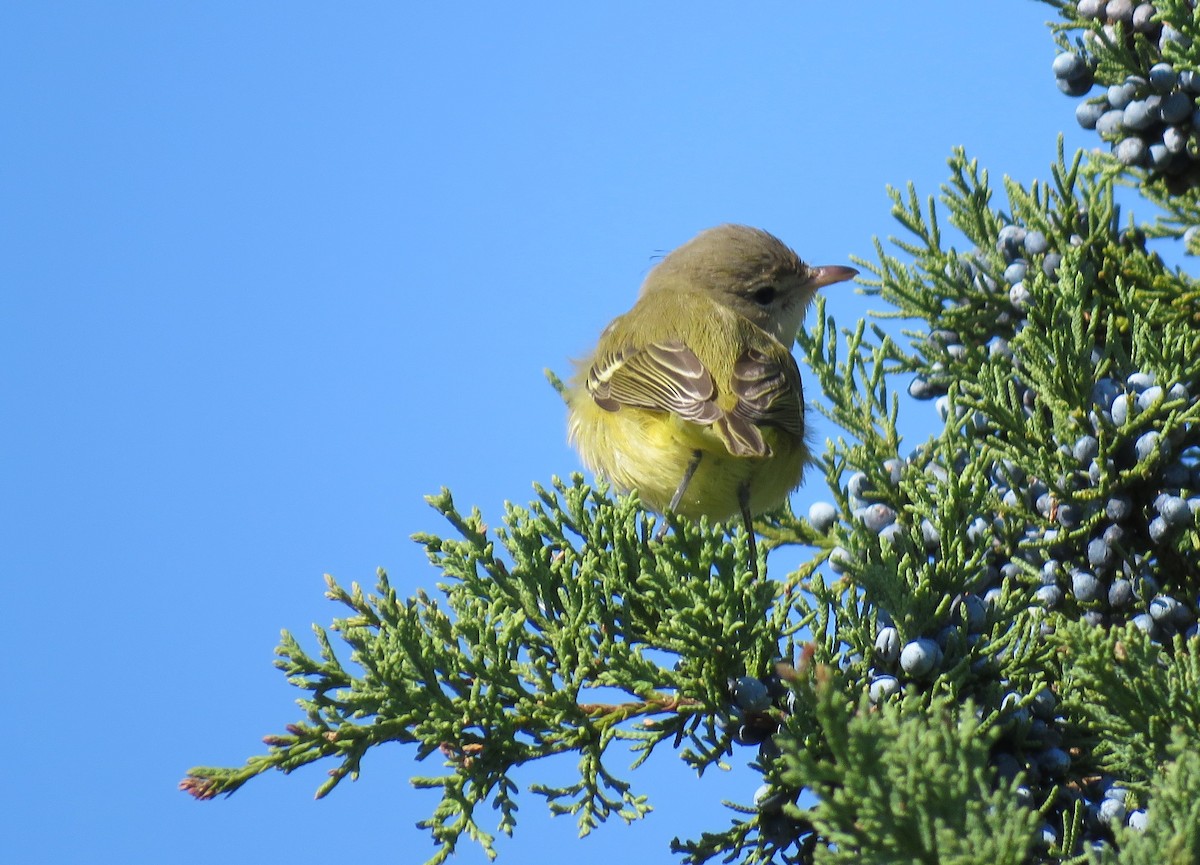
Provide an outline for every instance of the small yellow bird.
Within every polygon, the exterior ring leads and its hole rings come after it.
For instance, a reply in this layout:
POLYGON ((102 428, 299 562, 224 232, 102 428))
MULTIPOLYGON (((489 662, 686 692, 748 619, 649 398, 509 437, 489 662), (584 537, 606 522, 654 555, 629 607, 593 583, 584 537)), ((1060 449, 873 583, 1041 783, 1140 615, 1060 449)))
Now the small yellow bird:
POLYGON ((758 573, 751 516, 779 505, 799 485, 809 453, 805 441, 804 402, 799 369, 790 350, 809 302, 820 287, 853 278, 858 271, 846 266, 808 266, 786 245, 766 231, 739 225, 723 225, 703 232, 662 259, 647 275, 635 306, 606 326, 593 353, 580 363, 569 391, 568 435, 587 467, 623 491, 637 490, 643 503, 655 511, 725 520, 741 512, 750 539, 752 567, 758 573))

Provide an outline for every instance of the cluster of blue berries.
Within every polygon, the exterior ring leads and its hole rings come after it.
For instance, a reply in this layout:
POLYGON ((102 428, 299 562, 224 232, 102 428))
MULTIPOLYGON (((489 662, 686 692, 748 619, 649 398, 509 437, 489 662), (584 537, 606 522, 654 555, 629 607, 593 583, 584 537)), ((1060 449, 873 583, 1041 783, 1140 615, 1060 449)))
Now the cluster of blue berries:
POLYGON ((1170 62, 1162 59, 1164 46, 1172 41, 1186 48, 1191 40, 1172 27, 1159 21, 1157 8, 1151 2, 1135 3, 1126 0, 1079 0, 1074 7, 1074 19, 1090 27, 1084 39, 1104 51, 1103 42, 1142 50, 1129 56, 1148 56, 1157 61, 1119 80, 1096 82, 1093 58, 1070 50, 1056 56, 1052 68, 1060 91, 1076 98, 1090 94, 1098 82, 1105 90, 1077 106, 1076 119, 1084 129, 1093 129, 1110 144, 1113 154, 1125 165, 1147 169, 1154 175, 1166 178, 1171 185, 1183 188, 1200 183, 1200 148, 1195 137, 1200 125, 1195 99, 1200 93, 1200 75, 1190 70, 1179 70, 1170 62))
POLYGON ((1027 484, 1024 494, 1043 521, 1030 532, 1039 535, 1040 588, 1035 592, 1038 602, 1051 609, 1071 602, 1089 624, 1114 624, 1130 620, 1161 641, 1180 631, 1189 636, 1196 634, 1196 610, 1200 600, 1194 596, 1176 596, 1173 591, 1198 584, 1195 563, 1177 547, 1186 530, 1195 528, 1200 505, 1200 431, 1183 425, 1166 434, 1159 423, 1171 406, 1184 411, 1197 401, 1179 381, 1164 389, 1150 372, 1137 371, 1124 378, 1103 377, 1094 385, 1087 430, 1074 441, 1060 443, 1058 448, 1075 469, 1054 480, 1053 488, 1038 478, 1027 484), (1169 574, 1174 586, 1161 586, 1155 574, 1169 574), (1101 439, 1106 441, 1105 453, 1101 454, 1101 439))
MULTIPOLYGON (((1032 809, 1041 807, 1050 791, 1069 777, 1072 767, 1072 756, 1063 746, 1062 720, 1057 713, 1058 699, 1051 689, 1043 688, 1027 697, 1015 691, 1007 692, 1001 701, 1002 736, 991 756, 999 780, 1011 783, 1020 773, 1023 782, 1016 789, 1016 796, 1023 805, 1032 809)), ((1083 798, 1089 809, 1095 807, 1073 786, 1058 786, 1054 807, 1045 813, 1050 820, 1042 826, 1041 837, 1046 846, 1058 845, 1063 815, 1073 813, 1077 801, 1083 798)))
MULTIPOLYGON (((1176 633, 1195 635, 1200 598, 1187 592, 1200 583, 1194 558, 1188 551, 1200 513, 1200 428, 1193 424, 1165 425, 1171 414, 1193 410, 1198 399, 1182 381, 1161 386, 1152 372, 1136 371, 1121 377, 1111 375, 1099 379, 1092 389, 1092 403, 1077 438, 1046 443, 1058 451, 1063 469, 1053 478, 1031 477, 1010 459, 993 463, 989 479, 1009 519, 978 515, 964 530, 968 540, 989 550, 990 564, 968 588, 993 605, 1004 589, 1033 583, 1031 601, 1049 609, 1072 610, 1091 625, 1109 625, 1132 621, 1162 642, 1176 633), (1012 515, 1030 515, 1014 536, 1012 515), (1172 586, 1160 585, 1156 574, 1171 574, 1172 586)), ((866 475, 860 471, 847 480, 848 516, 887 542, 904 532, 891 505, 863 498, 870 492, 866 475)), ((809 522, 818 533, 827 533, 842 516, 833 504, 818 501, 809 509, 809 522)), ((920 527, 928 554, 936 555, 941 540, 927 520, 920 527)), ((831 570, 843 574, 852 554, 836 546, 829 557, 831 570)), ((936 478, 946 476, 947 468, 923 461, 920 450, 908 459, 936 478)), ((905 461, 892 458, 884 464, 889 476, 897 482, 905 461)), ((949 412, 947 397, 941 396, 938 405, 949 412)), ((991 433, 982 417, 977 423, 987 433, 991 433)), ((965 595, 963 604, 973 603, 973 595, 965 595)))
POLYGON ((738 745, 757 745, 769 752, 774 747, 769 738, 779 729, 779 720, 773 709, 788 709, 794 696, 777 675, 773 673, 762 678, 745 675, 729 681, 730 713, 723 723, 731 742, 738 745))
MULTIPOLYGON (((1045 847, 1060 848, 1063 823, 1061 815, 1073 813, 1078 805, 1083 805, 1083 836, 1076 842, 1087 842, 1094 850, 1101 851, 1107 847, 1113 829, 1123 826, 1143 832, 1148 824, 1146 809, 1130 808, 1131 798, 1128 791, 1115 779, 1106 776, 1088 779, 1086 783, 1059 787, 1057 791, 1059 799, 1052 820, 1044 823, 1041 829, 1041 839, 1045 847)), ((1018 796, 1032 808, 1040 804, 1034 787, 1023 785, 1017 788, 1018 796)), ((1014 777, 1017 771, 1025 770, 1027 778, 1031 777, 1030 766, 1006 765, 1002 772, 1011 772, 1008 777, 1014 777)))
MULTIPOLYGON (((925 683, 954 665, 989 633, 1000 603, 1024 592, 1030 607, 1080 619, 1098 628, 1131 622, 1165 644, 1173 635, 1196 636, 1200 575, 1192 548, 1200 515, 1200 424, 1177 422, 1181 414, 1195 415, 1200 389, 1178 381, 1161 381, 1151 370, 1112 371, 1094 381, 1089 401, 1078 414, 1076 431, 1062 440, 1050 436, 1044 445, 1058 468, 1045 477, 1034 476, 1010 459, 995 459, 988 472, 988 486, 1000 506, 971 518, 961 531, 970 548, 982 551, 983 566, 951 604, 951 617, 905 643, 887 614, 880 611, 873 651, 867 651, 868 696, 876 704, 925 683)), ((1113 778, 1083 782, 1051 688, 1029 694, 1009 689, 992 708, 1000 713, 1004 735, 992 756, 999 778, 1024 776, 1021 798, 1038 808, 1055 789, 1058 795, 1042 833, 1047 844, 1058 845, 1063 825, 1082 804, 1087 839, 1102 844, 1117 824, 1144 829, 1146 816, 1113 778)), ((845 536, 856 525, 876 536, 883 547, 918 537, 931 561, 941 555, 943 540, 930 520, 906 527, 894 492, 910 472, 919 472, 935 487, 966 468, 966 454, 944 466, 920 447, 906 458, 885 459, 878 481, 859 471, 846 478, 845 510, 827 501, 812 504, 807 517, 814 532, 845 536)), ((1003 283, 1012 295, 1033 266, 1053 276, 1059 264, 1039 234, 1010 226, 1000 234, 1005 269, 1003 283)), ((958 373, 953 364, 967 352, 953 332, 934 330, 927 341, 938 353, 940 367, 909 391, 936 400, 943 417, 953 410, 944 385, 958 373)), ((1014 367, 1014 383, 1028 417, 1040 410, 1035 392, 1021 382, 1021 359, 998 334, 988 345, 1014 367)), ((854 574, 864 555, 845 545, 832 548, 828 561, 834 574, 854 574)), ((986 696, 986 682, 995 675, 995 660, 982 654, 970 665, 986 696)), ((966 272, 976 289, 1003 291, 982 266, 966 272)), ((1009 318, 999 320, 997 330, 1010 333, 1025 325, 1015 300, 1009 318)), ((968 428, 984 438, 999 434, 981 414, 968 428)), ((1092 358, 1093 369, 1107 363, 1098 349, 1092 358)), ((1042 632, 1053 631, 1053 619, 1046 615, 1042 632)), ((853 655, 847 664, 863 664, 863 657, 853 655)))
MULTIPOLYGON (((1040 604, 1054 609, 1072 601, 1085 620, 1099 625, 1131 619, 1160 639, 1178 631, 1193 632, 1199 598, 1171 596, 1151 575, 1164 572, 1176 574, 1180 585, 1196 584, 1195 568, 1173 546, 1185 529, 1195 526, 1200 504, 1200 431, 1188 426, 1164 427, 1169 414, 1195 404, 1197 398, 1183 382, 1158 382, 1151 371, 1134 370, 1124 374, 1116 372, 1095 382, 1086 421, 1071 440, 1051 443, 1061 451, 1065 468, 1060 478, 1028 478, 1013 463, 996 464, 990 480, 1011 514, 1022 504, 1036 512, 1010 561, 998 562, 976 590, 993 599, 1004 582, 1012 582, 1034 570, 1043 585, 1034 594, 1040 604), (1081 526, 1090 531, 1081 541, 1081 526)), ((999 262, 979 250, 955 262, 953 276, 962 286, 960 303, 990 303, 988 353, 1013 368, 1012 382, 1028 417, 1034 413, 1038 396, 1023 380, 1021 357, 1015 356, 1009 340, 1026 326, 1031 295, 1025 284, 1037 270, 1054 280, 1063 259, 1043 232, 1011 224, 1000 229, 996 245, 999 262)), ((946 394, 956 363, 968 354, 956 331, 935 328, 924 341, 928 372, 913 379, 908 392, 917 399, 933 399, 943 420, 954 410, 946 394)), ((1144 234, 1131 228, 1116 237, 1122 246, 1144 246, 1144 234)), ((821 505, 813 527, 832 525, 831 506, 821 505)), ((856 477, 847 484, 852 508, 880 506, 856 502, 856 477)), ((995 433, 981 415, 970 426, 984 436, 995 433)), ((1083 245, 1082 235, 1071 233, 1066 241, 1072 246, 1083 245)), ((996 550, 1015 546, 1001 538, 993 538, 996 550)), ((987 522, 980 517, 972 531, 987 531, 987 522)), ((836 551, 830 563, 836 571, 842 551, 836 551)), ((1098 349, 1091 360, 1094 367, 1103 360, 1098 349)), ((866 510, 870 525, 880 521, 866 510)), ((896 465, 889 470, 898 482, 896 465)))
MULTIPOLYGON (((1032 296, 1026 284, 1040 272, 1048 279, 1056 280, 1063 256, 1042 231, 1011 224, 1000 229, 997 245, 1003 264, 1002 270, 989 262, 987 254, 978 250, 961 258, 947 268, 946 277, 971 290, 961 292, 957 305, 978 305, 986 316, 992 336, 986 346, 990 354, 1011 360, 1013 356, 1009 341, 1025 324, 1032 296)), ((931 330, 925 341, 925 352, 929 361, 927 371, 915 377, 909 386, 908 393, 917 400, 933 399, 945 395, 949 382, 948 367, 965 356, 967 351, 957 332, 944 328, 931 330)), ((1068 241, 1072 246, 1083 245, 1082 235, 1070 233, 1068 241)), ((945 418, 948 406, 941 401, 937 412, 945 418)), ((1133 239, 1128 233, 1121 240, 1133 239)))
MULTIPOLYGON (((875 638, 867 666, 869 701, 880 704, 910 688, 924 688, 931 679, 954 665, 984 638, 994 623, 993 611, 1004 575, 1019 581, 1018 571, 989 566, 951 602, 949 617, 925 634, 905 641, 885 611, 878 612, 875 638)), ((1063 778, 1071 767, 1071 755, 1064 749, 1054 692, 1045 687, 1030 695, 1008 690, 994 707, 1000 714, 1005 736, 993 758, 1000 778, 1009 778, 1024 770, 1027 798, 1040 804, 1049 785, 1063 778)), ((906 532, 891 505, 871 500, 879 495, 864 472, 855 472, 846 483, 849 520, 878 535, 883 544, 897 543, 906 532)), ((891 458, 884 463, 887 480, 895 486, 905 471, 919 470, 934 483, 945 483, 949 471, 918 449, 906 460, 891 458)), ((828 534, 843 516, 831 502, 816 502, 809 508, 808 519, 815 531, 828 534)), ((993 522, 980 516, 964 528, 967 541, 976 548, 989 549, 995 545, 993 522)), ((924 518, 918 529, 926 555, 938 555, 943 541, 936 526, 924 518)), ((853 554, 838 546, 830 555, 830 569, 843 574, 855 564, 853 554)), ((992 658, 982 657, 972 663, 972 673, 982 682, 994 674, 992 658)), ((847 665, 861 664, 863 659, 855 654, 847 659, 847 665)), ((979 694, 981 706, 985 704, 986 688, 979 694)))
MULTIPOLYGON (((746 746, 757 746, 760 765, 769 765, 781 756, 781 749, 773 737, 779 731, 781 715, 793 711, 795 695, 774 671, 763 678, 746 675, 728 681, 729 713, 723 720, 723 725, 731 743, 746 746)), ((758 824, 763 838, 782 848, 797 843, 803 849, 810 848, 815 841, 810 825, 787 814, 784 809, 797 798, 799 792, 763 783, 754 794, 754 806, 759 813, 758 824)))

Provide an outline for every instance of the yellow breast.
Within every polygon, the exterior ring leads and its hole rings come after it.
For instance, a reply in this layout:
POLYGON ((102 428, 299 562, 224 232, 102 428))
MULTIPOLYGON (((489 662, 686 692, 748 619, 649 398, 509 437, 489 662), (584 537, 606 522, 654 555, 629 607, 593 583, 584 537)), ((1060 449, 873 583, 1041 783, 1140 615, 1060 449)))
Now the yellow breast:
POLYGON ((661 513, 669 504, 697 450, 703 453, 700 463, 676 511, 693 519, 703 515, 715 520, 725 520, 739 513, 738 490, 748 483, 751 512, 757 513, 777 507, 799 485, 809 452, 803 440, 773 426, 762 429, 771 454, 761 457, 734 457, 713 431, 665 412, 626 407, 614 412, 598 407, 584 388, 575 387, 570 396, 569 435, 588 468, 623 491, 637 490, 646 506, 661 513))

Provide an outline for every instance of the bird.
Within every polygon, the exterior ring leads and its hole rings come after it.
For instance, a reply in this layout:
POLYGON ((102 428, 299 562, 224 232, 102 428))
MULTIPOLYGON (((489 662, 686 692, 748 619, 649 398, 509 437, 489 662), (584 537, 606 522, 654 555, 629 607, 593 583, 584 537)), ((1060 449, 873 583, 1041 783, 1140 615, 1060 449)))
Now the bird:
POLYGON ((648 273, 633 307, 604 327, 592 352, 580 361, 567 391, 568 437, 587 468, 623 492, 636 490, 642 503, 653 511, 724 522, 740 514, 749 537, 751 568, 758 575, 753 516, 779 506, 800 483, 809 457, 802 380, 791 349, 808 305, 820 287, 852 279, 859 271, 848 266, 810 266, 773 234, 746 225, 726 224, 707 229, 663 257, 648 273))

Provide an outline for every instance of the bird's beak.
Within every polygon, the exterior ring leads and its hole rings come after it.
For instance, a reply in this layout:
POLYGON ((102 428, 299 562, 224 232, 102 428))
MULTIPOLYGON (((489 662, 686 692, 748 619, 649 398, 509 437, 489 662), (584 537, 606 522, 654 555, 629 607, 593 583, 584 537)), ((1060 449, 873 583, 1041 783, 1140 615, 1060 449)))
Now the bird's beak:
POLYGON ((852 279, 859 273, 856 269, 844 266, 816 266, 810 268, 810 276, 807 282, 807 287, 815 290, 827 285, 852 279))

